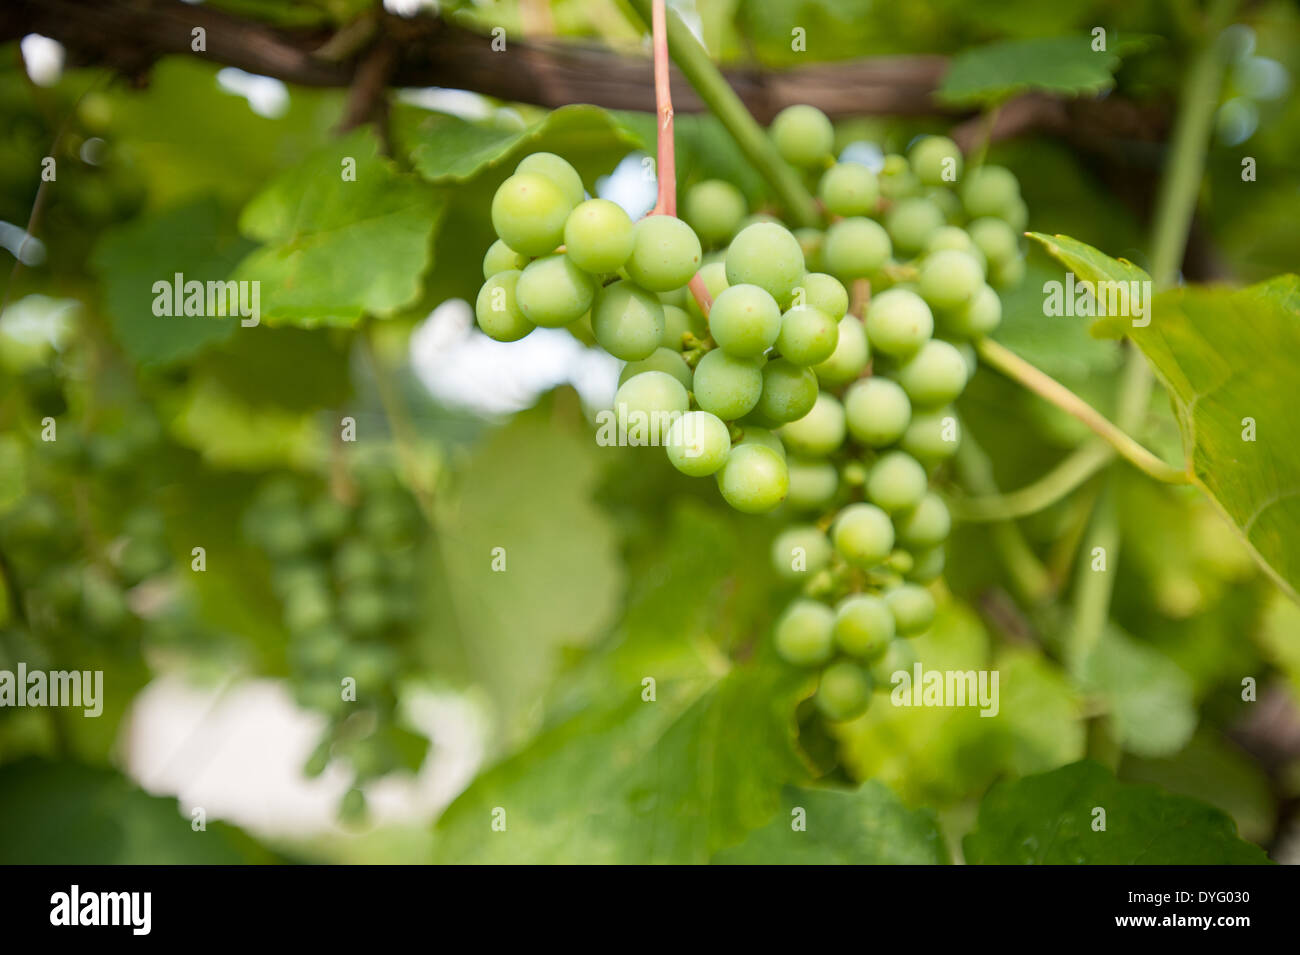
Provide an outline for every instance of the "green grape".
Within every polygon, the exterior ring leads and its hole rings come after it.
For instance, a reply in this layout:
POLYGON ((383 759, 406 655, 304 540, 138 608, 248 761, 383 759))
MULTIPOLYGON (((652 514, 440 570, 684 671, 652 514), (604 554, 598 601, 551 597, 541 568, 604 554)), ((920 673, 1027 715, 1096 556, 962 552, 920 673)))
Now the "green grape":
POLYGON ((847 314, 850 302, 847 290, 839 280, 826 273, 809 272, 805 274, 795 291, 794 306, 806 305, 820 310, 837 323, 847 314))
POLYGON ((799 243, 805 260, 805 267, 810 270, 820 269, 821 258, 824 240, 824 233, 818 229, 806 227, 794 230, 793 234, 799 243))
POLYGON ((819 381, 826 388, 839 387, 857 379, 867 364, 869 357, 868 341, 862 322, 854 315, 847 315, 838 322, 837 346, 829 359, 813 367, 819 381))
POLYGON ((774 431, 745 421, 742 425, 741 435, 738 444, 754 444, 769 448, 774 452, 784 461, 787 453, 784 444, 774 431))
POLYGON ((991 285, 999 289, 1008 289, 1017 287, 1023 280, 1025 272, 1024 258, 1016 257, 997 264, 991 268, 989 279, 991 285))
POLYGON ((907 579, 920 583, 927 583, 937 578, 942 574, 945 564, 945 551, 941 545, 921 552, 915 555, 912 568, 906 574, 907 579))
POLYGON ((967 303, 944 315, 943 323, 946 329, 962 337, 975 339, 985 337, 1000 325, 1002 308, 1000 298, 990 286, 982 284, 967 303))
POLYGON ((830 119, 816 107, 801 104, 787 107, 779 112, 773 120, 769 133, 779 152, 786 161, 797 167, 815 167, 824 164, 830 156, 834 145, 834 132, 830 119))
POLYGON ((855 594, 845 598, 837 605, 833 630, 835 642, 844 653, 868 661, 882 657, 895 636, 895 619, 885 601, 875 595, 855 594))
POLYGON ((526 157, 516 166, 515 174, 530 173, 542 176, 548 179, 562 191, 572 207, 582 202, 585 196, 585 191, 581 178, 572 165, 560 156, 550 152, 537 152, 526 157))
POLYGON ((893 616, 898 635, 904 637, 913 636, 927 630, 933 622, 936 610, 934 598, 928 590, 916 584, 905 583, 885 593, 884 600, 893 616))
POLYGON ((779 617, 775 626, 774 640, 777 652, 787 662, 797 666, 820 666, 830 658, 833 648, 833 631, 834 614, 828 607, 815 601, 800 598, 793 601, 779 617))
POLYGON ((350 509, 332 496, 326 495, 317 498, 309 507, 306 516, 314 537, 319 541, 330 543, 341 537, 346 531, 350 522, 350 509))
POLYGON ((781 309, 789 306, 795 288, 806 273, 802 249, 797 239, 781 225, 772 223, 755 223, 742 229, 731 242, 725 257, 726 280, 732 286, 744 284, 756 285, 769 293, 781 309))
POLYGON ((494 195, 491 208, 491 218, 494 229, 501 240, 520 253, 529 256, 540 256, 551 252, 562 242, 565 222, 574 205, 550 179, 531 173, 518 173, 503 182, 494 195))
POLYGON ((689 409, 689 396, 684 386, 676 379, 663 371, 645 371, 630 378, 617 388, 614 404, 619 413, 619 418, 634 423, 643 422, 660 432, 668 430, 667 418, 683 415, 689 409), (661 426, 655 422, 664 422, 661 426))
POLYGON ((781 424, 798 420, 808 414, 814 406, 818 395, 817 378, 810 368, 801 367, 783 358, 767 363, 763 369, 763 381, 762 392, 755 410, 769 420, 781 424))
POLYGON ((341 596, 339 604, 340 618, 348 629, 361 635, 373 635, 379 633, 391 620, 385 592, 377 587, 366 585, 360 585, 349 590, 341 596))
POLYGON ((688 333, 695 334, 699 337, 699 331, 689 315, 683 308, 669 304, 663 304, 665 326, 661 346, 680 353, 683 349, 683 338, 688 333))
POLYGON ((958 226, 964 222, 966 217, 960 198, 948 188, 932 187, 923 191, 924 197, 935 204, 940 210, 946 222, 945 228, 958 226))
POLYGON ((1005 221, 1015 233, 1023 232, 1028 222, 1028 207, 1022 198, 1017 197, 1014 201, 1002 207, 999 212, 999 216, 1005 221))
POLYGON ((302 634, 329 624, 333 615, 333 608, 328 591, 323 588, 299 588, 289 593, 284 602, 284 623, 291 633, 302 634))
POLYGON ((897 441, 906 430, 911 416, 911 404, 903 388, 889 379, 874 376, 854 383, 844 395, 844 406, 848 431, 858 441, 871 447, 882 447, 897 441))
POLYGON ((562 253, 540 258, 529 264, 520 274, 515 291, 518 308, 530 322, 543 327, 561 327, 578 319, 591 308, 596 291, 596 283, 562 253))
POLYGON ((895 200, 916 196, 921 190, 921 182, 912 171, 906 157, 896 154, 885 155, 882 169, 878 179, 881 195, 888 199, 895 200))
POLYGON ((879 187, 875 173, 864 165, 850 162, 840 162, 829 168, 823 175, 819 184, 819 195, 829 214, 843 217, 871 215, 876 209, 879 199, 879 187))
POLYGON ((896 379, 906 392, 913 405, 924 408, 948 404, 960 395, 966 384, 969 372, 966 360, 955 346, 942 340, 931 340, 926 343, 897 369, 896 379))
MULTIPOLYGON (((698 273, 711 299, 715 301, 728 286, 725 263, 721 261, 715 261, 704 264, 698 273)), ((695 298, 687 289, 686 310, 693 320, 702 325, 706 323, 706 319, 695 298)))
POLYGON ((755 443, 743 443, 732 448, 723 467, 717 472, 719 488, 725 500, 735 509, 744 513, 755 514, 770 511, 784 500, 788 492, 788 472, 783 458, 770 448, 755 443))
POLYGON ((915 646, 908 640, 897 638, 889 643, 883 655, 870 663, 869 670, 876 687, 886 688, 895 682, 895 675, 901 672, 911 677, 912 666, 917 659, 915 646))
POLYGON ((528 263, 528 257, 513 250, 501 240, 497 238, 489 248, 483 259, 483 274, 485 279, 490 279, 493 275, 510 270, 522 270, 528 263))
POLYGON ((633 232, 633 248, 625 267, 630 278, 643 287, 656 292, 667 291, 686 285, 695 274, 701 263, 702 247, 693 230, 682 220, 666 215, 652 215, 642 219, 635 224, 633 232))
POLYGON ((789 477, 788 506, 796 510, 820 510, 830 505, 838 489, 839 481, 839 471, 831 462, 823 460, 805 460, 792 457, 786 460, 789 477))
POLYGON ((339 819, 347 825, 362 825, 368 817, 369 813, 366 797, 361 789, 353 787, 346 792, 341 800, 338 812, 339 819))
POLYGON ((806 305, 793 307, 782 316, 780 330, 775 344, 782 357, 799 366, 809 366, 821 363, 832 355, 838 342, 838 321, 815 307, 806 305))
POLYGON ((691 226, 702 241, 710 244, 724 242, 736 232, 748 211, 744 196, 735 186, 722 180, 710 179, 699 183, 688 190, 683 205, 684 219, 691 226))
POLYGON ((836 550, 849 563, 855 566, 868 569, 881 563, 892 551, 894 544, 894 528, 887 513, 874 505, 863 503, 854 503, 843 509, 838 515, 832 528, 832 537, 836 550))
POLYGON ((896 516, 896 528, 898 539, 903 545, 915 550, 923 550, 936 547, 946 540, 951 530, 951 518, 947 508, 940 497, 931 492, 926 494, 915 507, 896 516))
POLYGON ((955 345, 962 357, 966 365, 967 377, 968 382, 974 375, 978 369, 978 355, 973 345, 969 342, 960 342, 955 345))
POLYGON ((771 553, 773 567, 780 576, 787 580, 805 580, 829 565, 832 557, 832 547, 824 532, 813 524, 792 525, 780 533, 773 542, 771 553))
POLYGON ((648 358, 626 364, 618 379, 620 385, 636 375, 649 371, 665 372, 677 380, 689 391, 692 387, 693 374, 680 352, 659 346, 648 358))
POLYGON ((925 300, 914 292, 899 288, 891 288, 873 297, 865 317, 866 333, 872 350, 896 357, 913 354, 932 337, 933 330, 933 315, 925 300))
POLYGON ((892 249, 890 236, 880 224, 870 219, 859 217, 849 217, 836 222, 827 230, 823 253, 823 261, 828 271, 835 276, 846 281, 870 276, 888 263, 892 249))
POLYGON ((704 411, 688 411, 669 428, 666 442, 667 457, 676 469, 689 476, 700 477, 716 473, 725 463, 731 449, 729 429, 723 421, 714 415, 704 411))
POLYGON ((956 181, 960 177, 962 169, 962 154, 955 142, 945 136, 929 136, 917 141, 910 151, 910 163, 913 171, 922 184, 929 186, 939 186, 956 181))
POLYGON ((522 273, 516 270, 507 270, 496 274, 487 279, 477 296, 475 310, 477 323, 481 330, 491 338, 503 342, 511 342, 521 339, 532 331, 535 325, 527 319, 519 308, 516 297, 517 283, 522 273))
POLYGON ((988 262, 996 264, 1018 257, 1020 253, 1017 234, 1006 222, 999 218, 983 217, 968 223, 967 230, 973 242, 980 250, 988 262))
POLYGON ((578 267, 590 273, 603 273, 614 272, 625 264, 631 254, 633 245, 633 224, 625 211, 614 202, 600 198, 583 201, 569 214, 564 229, 565 255, 578 267))
POLYGON ((869 501, 889 513, 906 510, 918 504, 927 491, 927 476, 924 468, 916 459, 901 451, 891 451, 878 458, 871 467, 865 487, 866 495, 869 501))
POLYGON ((966 230, 954 225, 948 225, 936 231, 930 238, 924 251, 931 253, 946 250, 954 250, 966 252, 975 256, 983 265, 983 258, 966 230))
POLYGON ((382 574, 383 562, 380 554, 368 543, 361 539, 355 538, 344 541, 335 553, 333 559, 334 572, 341 583, 348 584, 360 580, 374 580, 382 574))
POLYGON ((998 166, 984 166, 971 171, 967 176, 961 192, 963 203, 970 218, 975 219, 986 216, 996 216, 1020 198, 1019 182, 1009 170, 998 166))
POLYGON ((732 284, 715 299, 708 318, 710 329, 714 338, 722 349, 737 357, 755 357, 763 353, 776 341, 781 329, 781 313, 776 301, 768 292, 758 286, 747 284, 732 284))
POLYGON ((758 404, 763 384, 761 360, 740 358, 729 354, 721 349, 714 349, 703 355, 696 368, 693 381, 695 398, 700 407, 726 421, 735 420, 749 413, 758 404))
POLYGON ((840 660, 823 669, 819 686, 814 698, 816 707, 829 721, 840 722, 856 719, 866 711, 871 701, 872 685, 869 675, 859 666, 846 660, 840 660))
POLYGON ((902 199, 895 203, 886 216, 885 224, 894 249, 909 256, 922 250, 935 232, 944 227, 945 217, 939 207, 929 199, 918 197, 902 199))
POLYGON ((618 280, 598 291, 592 309, 592 329, 597 342, 610 354, 626 361, 638 361, 649 357, 658 348, 664 333, 663 307, 656 296, 630 281, 618 280))
POLYGON ((833 453, 843 444, 846 432, 845 413, 843 406, 834 396, 826 392, 819 392, 810 411, 802 417, 784 425, 779 432, 782 441, 793 453, 810 457, 821 457, 833 453))
POLYGON ((656 293, 663 305, 667 306, 671 305, 683 309, 688 308, 688 301, 691 297, 691 293, 687 287, 681 287, 679 288, 656 293))
POLYGON ((919 281, 920 294, 930 306, 941 309, 954 309, 970 301, 984 284, 982 267, 973 255, 959 250, 941 250, 927 255, 921 266, 919 281))
POLYGON ((933 411, 918 411, 913 414, 899 445, 902 449, 922 462, 933 463, 952 457, 956 453, 959 443, 959 433, 957 419, 951 407, 933 411))

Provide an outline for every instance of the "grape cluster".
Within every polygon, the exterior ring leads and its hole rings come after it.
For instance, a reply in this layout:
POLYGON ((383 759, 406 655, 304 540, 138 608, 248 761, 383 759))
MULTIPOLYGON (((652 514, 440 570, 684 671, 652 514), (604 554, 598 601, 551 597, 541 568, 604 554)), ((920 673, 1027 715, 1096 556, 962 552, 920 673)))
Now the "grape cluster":
POLYGON ((853 719, 908 651, 900 640, 928 629, 936 608, 926 584, 941 574, 951 517, 930 480, 957 448, 955 402, 976 368, 973 341, 992 332, 1002 319, 998 290, 1020 282, 1024 267, 1019 237, 1027 214, 1014 174, 991 164, 964 171, 961 151, 945 136, 922 137, 905 155, 887 155, 880 170, 831 159, 835 132, 826 116, 811 106, 793 106, 776 116, 769 133, 782 156, 814 186, 828 225, 791 231, 770 214, 751 214, 740 190, 721 180, 700 181, 683 196, 683 219, 655 214, 635 223, 609 200, 585 198, 580 177, 561 157, 543 153, 527 157, 493 197, 492 220, 499 239, 487 252, 476 312, 481 329, 496 340, 515 341, 536 327, 588 323, 597 344, 626 362, 614 403, 624 416, 671 421, 661 442, 672 465, 689 476, 714 476, 723 498, 736 510, 757 515, 777 508, 812 521, 791 525, 775 540, 773 556, 779 573, 805 586, 776 624, 776 649, 791 664, 823 668, 816 706, 831 721, 853 719), (707 315, 687 285, 695 277, 712 299, 707 315))

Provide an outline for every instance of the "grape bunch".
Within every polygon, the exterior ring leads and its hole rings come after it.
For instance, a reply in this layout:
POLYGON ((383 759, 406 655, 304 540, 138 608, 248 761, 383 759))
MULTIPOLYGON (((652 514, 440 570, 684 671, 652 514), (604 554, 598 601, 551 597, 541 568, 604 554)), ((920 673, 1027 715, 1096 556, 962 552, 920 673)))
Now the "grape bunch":
POLYGON ((794 521, 775 540, 772 559, 781 575, 804 586, 776 624, 776 649, 790 664, 822 668, 816 708, 830 721, 850 720, 866 710, 872 690, 908 655, 905 639, 929 628, 936 607, 927 583, 941 575, 951 517, 931 481, 958 448, 956 401, 976 367, 974 341, 992 332, 1002 319, 998 289, 1016 285, 1025 271, 1019 237, 1028 215, 1014 174, 991 164, 964 171, 962 151, 946 136, 921 137, 905 155, 886 155, 881 169, 832 159, 834 132, 828 117, 811 106, 793 106, 777 115, 769 132, 780 154, 816 189, 826 227, 789 229, 770 213, 751 214, 742 192, 723 180, 703 180, 685 191, 682 219, 656 213, 633 223, 617 204, 585 197, 581 178, 563 158, 546 152, 527 156, 494 195, 491 216, 498 239, 487 252, 476 314, 480 329, 499 341, 517 341, 536 327, 582 326, 609 353, 626 362, 614 402, 622 420, 668 421, 659 439, 672 465, 689 476, 713 476, 726 503, 749 515, 782 509, 794 521))

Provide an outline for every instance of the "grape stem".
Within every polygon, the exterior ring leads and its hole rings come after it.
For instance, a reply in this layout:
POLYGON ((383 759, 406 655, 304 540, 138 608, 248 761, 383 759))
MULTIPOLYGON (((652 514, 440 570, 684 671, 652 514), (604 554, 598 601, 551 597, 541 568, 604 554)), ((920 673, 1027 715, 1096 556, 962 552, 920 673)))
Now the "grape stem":
POLYGON ((950 508, 957 519, 969 522, 988 522, 1015 519, 1036 513, 1060 501, 1083 484, 1113 459, 1115 452, 1107 443, 1099 439, 1093 439, 1075 450, 1051 470, 1034 482, 1018 490, 997 495, 953 499, 950 503, 950 508))
POLYGON ((1173 484, 1187 484, 1192 479, 1185 468, 1176 468, 1160 459, 1077 395, 1042 371, 991 339, 985 338, 975 345, 980 358, 995 369, 1079 420, 1134 466, 1158 481, 1173 484))
POLYGON ((676 216, 676 184, 673 121, 674 114, 671 98, 665 0, 653 0, 652 17, 653 51, 657 122, 657 163, 656 168, 658 189, 656 206, 647 214, 676 216))

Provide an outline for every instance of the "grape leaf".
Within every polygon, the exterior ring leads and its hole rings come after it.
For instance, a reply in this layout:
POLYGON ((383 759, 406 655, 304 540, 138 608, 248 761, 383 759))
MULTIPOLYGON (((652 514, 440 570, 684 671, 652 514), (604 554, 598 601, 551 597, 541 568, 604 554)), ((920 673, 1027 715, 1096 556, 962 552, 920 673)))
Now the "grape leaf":
POLYGON ((1120 63, 1120 55, 1113 50, 1106 52, 1093 50, 1091 36, 1076 35, 1038 38, 996 43, 968 50, 954 57, 937 93, 939 99, 952 106, 965 106, 999 103, 1025 91, 1038 90, 1060 95, 1098 94, 1114 86, 1113 75, 1120 63))
POLYGON ((1085 684, 1105 701, 1116 739, 1125 750, 1141 756, 1167 756, 1177 752, 1186 744, 1195 729, 1197 717, 1191 679, 1181 668, 1158 650, 1136 640, 1116 627, 1108 626, 1085 663, 1083 677, 1085 684))
POLYGON ((828 789, 786 788, 783 809, 769 825, 751 832, 744 842, 715 854, 714 864, 947 864, 951 859, 932 811, 907 809, 886 786, 870 780, 856 792, 828 789), (792 828, 795 810, 803 809, 806 831, 792 828))
POLYGON ((1125 258, 1115 259, 1087 244, 1065 235, 1048 235, 1031 231, 1028 236, 1039 243, 1055 258, 1080 280, 1096 284, 1103 281, 1114 282, 1150 282, 1150 276, 1143 270, 1125 258))
POLYGON ((1099 764, 1084 760, 1053 771, 995 785, 981 802, 976 827, 963 841, 965 860, 972 864, 1144 864, 1148 865, 1265 864, 1269 861, 1261 849, 1238 838, 1234 821, 1224 812, 1195 800, 1163 792, 1153 786, 1121 783, 1099 764), (1096 808, 1105 810, 1105 831, 1093 831, 1096 808))
POLYGON ((265 322, 304 325, 353 325, 365 312, 386 317, 419 298, 422 276, 432 263, 432 239, 443 211, 444 201, 418 179, 397 172, 391 162, 380 156, 378 144, 367 130, 361 130, 315 153, 276 179, 244 208, 239 227, 246 235, 265 243, 241 262, 234 278, 260 282, 260 315, 265 322), (355 163, 355 179, 345 178, 352 170, 355 163))

